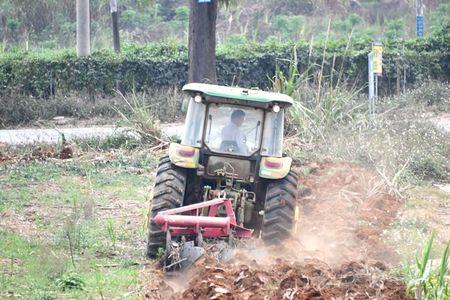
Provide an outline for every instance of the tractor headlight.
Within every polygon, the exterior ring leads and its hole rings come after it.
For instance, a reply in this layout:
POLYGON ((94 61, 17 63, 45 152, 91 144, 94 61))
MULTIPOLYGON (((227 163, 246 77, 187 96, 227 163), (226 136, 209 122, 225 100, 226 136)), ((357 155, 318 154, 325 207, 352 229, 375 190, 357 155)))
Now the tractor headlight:
POLYGON ((276 104, 272 107, 273 112, 278 113, 280 110, 280 106, 276 104))
POLYGON ((201 95, 197 94, 194 98, 194 101, 197 103, 201 103, 202 99, 201 95))

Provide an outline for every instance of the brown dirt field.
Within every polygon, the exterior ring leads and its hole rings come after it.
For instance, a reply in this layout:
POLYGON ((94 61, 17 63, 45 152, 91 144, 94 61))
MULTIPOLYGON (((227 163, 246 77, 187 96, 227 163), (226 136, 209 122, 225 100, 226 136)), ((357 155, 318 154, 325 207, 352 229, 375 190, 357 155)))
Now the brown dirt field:
POLYGON ((398 263, 398 258, 395 252, 383 243, 381 236, 384 230, 395 220, 397 212, 402 205, 401 201, 390 195, 381 178, 369 170, 346 163, 310 164, 310 174, 300 180, 302 184, 311 189, 311 195, 304 197, 300 200, 303 211, 303 217, 300 222, 299 239, 305 252, 312 252, 312 256, 333 264, 338 264, 351 260, 374 260, 390 264, 398 263))
POLYGON ((256 249, 251 250, 239 249, 232 263, 226 264, 218 263, 216 259, 206 256, 200 259, 187 271, 175 277, 169 277, 158 269, 155 265, 148 265, 142 275, 143 287, 141 293, 141 299, 370 299, 406 299, 405 286, 399 279, 389 277, 385 274, 390 265, 398 263, 398 258, 395 252, 382 242, 382 232, 395 220, 397 212, 402 203, 389 193, 381 178, 369 170, 346 163, 337 163, 325 162, 308 164, 309 175, 300 177, 300 183, 309 189, 310 193, 300 199, 303 212, 300 223, 298 241, 289 241, 277 247, 266 247, 256 240, 256 249))

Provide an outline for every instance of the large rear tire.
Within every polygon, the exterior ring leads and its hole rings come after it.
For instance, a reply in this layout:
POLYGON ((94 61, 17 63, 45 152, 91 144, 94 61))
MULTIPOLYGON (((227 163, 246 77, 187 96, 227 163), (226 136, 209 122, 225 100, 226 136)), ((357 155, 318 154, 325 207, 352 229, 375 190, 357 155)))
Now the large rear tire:
POLYGON ((153 220, 158 212, 182 206, 185 193, 187 177, 187 170, 176 166, 171 163, 169 157, 166 156, 160 159, 155 181, 153 192, 153 198, 151 204, 151 220, 149 220, 147 246, 147 256, 152 259, 157 258, 159 250, 159 248, 164 248, 166 243, 166 234, 153 220))
POLYGON ((295 217, 295 212, 297 204, 298 184, 297 174, 291 170, 287 176, 282 179, 274 181, 270 181, 267 186, 265 199, 262 232, 262 237, 266 244, 279 244, 284 240, 289 238, 296 224, 295 217))

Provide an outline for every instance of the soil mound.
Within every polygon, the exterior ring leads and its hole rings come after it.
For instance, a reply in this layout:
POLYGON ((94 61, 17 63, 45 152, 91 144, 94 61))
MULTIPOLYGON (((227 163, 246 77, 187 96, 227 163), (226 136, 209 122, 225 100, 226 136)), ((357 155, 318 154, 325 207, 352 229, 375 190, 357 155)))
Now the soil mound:
POLYGON ((389 265, 397 263, 398 258, 393 250, 382 242, 382 232, 394 221, 401 202, 391 195, 380 177, 372 171, 346 163, 326 163, 313 163, 307 166, 309 174, 300 179, 301 183, 307 190, 301 198, 302 215, 300 220, 298 240, 287 241, 282 245, 266 247, 257 240, 250 250, 243 247, 238 250, 232 263, 222 264, 212 257, 202 257, 189 271, 170 278, 152 267, 142 273, 144 285, 141 295, 142 299, 370 299, 407 299, 405 285, 399 280, 385 275, 389 265))
POLYGON ((284 260, 278 259, 271 265, 261 265, 255 260, 242 264, 237 263, 224 265, 220 264, 209 258, 202 258, 188 273, 176 278, 163 280, 163 276, 155 281, 153 287, 145 286, 142 292, 142 299, 367 299, 371 298, 382 299, 409 299, 406 295, 404 283, 399 280, 385 277, 383 273, 385 266, 380 263, 371 264, 363 262, 354 262, 346 263, 336 268, 332 268, 323 262, 316 260, 308 260, 304 262, 288 262, 284 260), (187 286, 183 286, 182 282, 188 282, 187 286))

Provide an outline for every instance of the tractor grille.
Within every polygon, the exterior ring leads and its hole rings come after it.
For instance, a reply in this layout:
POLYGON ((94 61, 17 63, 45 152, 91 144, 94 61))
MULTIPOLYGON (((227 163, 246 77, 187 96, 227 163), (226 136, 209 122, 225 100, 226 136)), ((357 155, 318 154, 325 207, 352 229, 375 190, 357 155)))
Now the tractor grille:
POLYGON ((207 169, 207 174, 210 176, 217 176, 217 170, 226 170, 227 173, 232 173, 237 174, 235 178, 243 180, 248 180, 251 173, 251 163, 249 160, 245 160, 226 157, 210 156, 208 160, 207 169))

